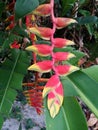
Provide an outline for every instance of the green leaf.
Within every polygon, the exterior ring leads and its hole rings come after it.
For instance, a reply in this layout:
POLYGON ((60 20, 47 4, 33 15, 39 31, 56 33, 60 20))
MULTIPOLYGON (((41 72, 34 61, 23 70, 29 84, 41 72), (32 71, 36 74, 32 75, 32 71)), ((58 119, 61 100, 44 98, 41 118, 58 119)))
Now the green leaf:
POLYGON ((17 27, 16 25, 12 31, 12 33, 14 33, 15 35, 15 33, 19 35, 20 36, 28 37, 28 35, 26 31, 24 30, 27 28, 20 27, 18 24, 17 27))
POLYGON ((78 94, 74 88, 72 83, 69 81, 67 76, 63 78, 61 78, 61 82, 63 86, 64 91, 64 95, 65 97, 70 96, 78 96, 78 94))
POLYGON ((12 106, 12 102, 13 103, 15 99, 17 94, 16 90, 17 90, 21 89, 22 83, 23 78, 26 73, 27 68, 29 63, 29 58, 26 52, 21 51, 19 50, 15 50, 13 49, 10 54, 10 55, 9 59, 6 59, 4 63, 3 61, 3 64, 0 64, 0 125, 1 123, 0 128, 2 127, 2 122, 4 114, 6 116, 10 115, 9 114, 12 106))
POLYGON ((42 4, 47 0, 39 0, 39 3, 42 4))
POLYGON ((91 77, 80 71, 76 71, 78 72, 75 72, 69 75, 68 78, 73 85, 73 86, 77 92, 79 96, 86 105, 91 109, 94 114, 98 117, 98 82, 97 82, 91 78, 91 77))
POLYGON ((39 5, 39 1, 37 0, 17 0, 15 4, 15 19, 17 20, 23 17, 31 12, 39 5))
POLYGON ((4 2, 0 2, 0 17, 1 17, 3 10, 4 12, 5 7, 5 3, 4 2))
POLYGON ((79 17, 77 18, 78 24, 82 25, 85 24, 93 24, 98 23, 98 17, 94 16, 88 16, 84 17, 79 17))
POLYGON ((67 97, 65 98, 64 99, 64 103, 60 110, 59 114, 53 119, 54 118, 51 118, 48 110, 45 110, 46 122, 46 129, 49 130, 87 130, 87 127, 85 118, 79 105, 77 101, 74 97, 67 97))
POLYGON ((63 16, 71 9, 73 5, 76 1, 77 0, 62 0, 62 14, 63 16))
POLYGON ((88 75, 88 76, 92 78, 97 82, 98 82, 98 65, 93 65, 95 66, 92 66, 88 68, 81 70, 88 75))

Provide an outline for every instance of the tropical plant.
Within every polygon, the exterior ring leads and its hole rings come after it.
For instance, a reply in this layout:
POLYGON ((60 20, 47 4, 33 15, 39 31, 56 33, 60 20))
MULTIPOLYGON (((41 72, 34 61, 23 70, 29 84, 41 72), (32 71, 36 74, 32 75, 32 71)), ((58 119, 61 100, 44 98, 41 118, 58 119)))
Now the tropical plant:
MULTIPOLYGON (((85 117, 81 108, 79 104, 78 99, 82 100, 98 118, 98 103, 97 99, 98 85, 98 77, 97 79, 98 66, 96 65, 85 69, 81 69, 80 64, 81 58, 86 55, 81 52, 74 49, 73 45, 75 45, 74 41, 67 39, 58 33, 67 30, 67 34, 74 28, 79 27, 75 30, 79 29, 80 24, 82 20, 78 18, 74 19, 72 18, 68 18, 73 5, 76 1, 75 0, 71 1, 50 0, 50 3, 45 0, 39 1, 41 0, 23 0, 3 1, 0 2, 0 6, 2 9, 0 12, 0 22, 1 26, 0 33, 0 98, 0 127, 1 129, 4 120, 9 114, 11 110, 12 105, 15 99, 17 94, 17 90, 23 90, 23 92, 26 97, 28 102, 31 106, 35 107, 36 110, 40 115, 44 110, 46 122, 46 129, 49 130, 61 129, 62 130, 88 130, 87 125, 85 117), (57 11, 54 5, 58 5, 58 9, 62 7, 62 12, 55 12, 57 11), (45 20, 50 22, 46 25, 45 20), (66 3, 70 5, 65 8, 66 3), (62 17, 66 14, 66 18, 62 17), (31 76, 34 78, 31 81, 31 76), (44 19, 44 22, 41 21, 44 19), (78 25, 77 20, 79 23, 78 25)), ((86 2, 81 0, 79 4, 81 6, 86 2)), ((96 18, 92 16, 90 16, 85 20, 92 19, 96 18)), ((82 9, 80 13, 84 14, 82 9)), ((90 33, 88 26, 86 27, 90 33)))

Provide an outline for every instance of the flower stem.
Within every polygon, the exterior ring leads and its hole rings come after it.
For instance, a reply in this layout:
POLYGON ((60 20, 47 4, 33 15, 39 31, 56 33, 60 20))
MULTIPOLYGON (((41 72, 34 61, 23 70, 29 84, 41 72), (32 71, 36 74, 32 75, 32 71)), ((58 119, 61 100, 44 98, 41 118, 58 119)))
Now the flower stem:
POLYGON ((51 54, 52 58, 53 65, 53 69, 56 75, 58 75, 58 74, 55 67, 55 61, 53 56, 54 54, 53 49, 54 51, 54 36, 56 29, 55 19, 54 12, 54 0, 51 0, 50 5, 51 3, 51 17, 53 25, 52 29, 53 31, 51 38, 52 50, 51 54))

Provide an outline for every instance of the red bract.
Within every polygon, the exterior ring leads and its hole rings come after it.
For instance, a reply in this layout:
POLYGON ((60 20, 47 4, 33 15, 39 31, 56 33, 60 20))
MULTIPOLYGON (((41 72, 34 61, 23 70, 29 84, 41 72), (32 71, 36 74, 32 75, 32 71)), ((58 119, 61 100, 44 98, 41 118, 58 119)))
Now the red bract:
POLYGON ((14 21, 14 15, 9 16, 6 20, 5 18, 5 22, 12 21, 14 21))
POLYGON ((59 111, 61 106, 62 106, 63 100, 63 88, 61 82, 57 88, 55 88, 55 90, 50 92, 48 95, 48 109, 50 110, 50 114, 53 119, 56 115, 57 115, 59 111))
POLYGON ((35 21, 35 16, 30 14, 26 16, 26 24, 27 28, 30 27, 28 28, 33 27, 32 21, 35 21))
POLYGON ((49 4, 43 4, 39 6, 33 11, 33 15, 34 14, 42 16, 49 16, 51 12, 51 5, 49 4))
POLYGON ((12 48, 19 49, 20 47, 20 43, 19 45, 18 41, 14 41, 10 46, 12 48))
POLYGON ((77 21, 73 19, 69 18, 65 18, 61 17, 63 18, 59 17, 57 18, 55 18, 55 20, 56 28, 59 29, 63 28, 67 26, 72 23, 77 23, 77 21))
POLYGON ((51 118, 52 116, 54 118, 56 115, 58 113, 63 101, 63 88, 58 76, 59 75, 53 75, 46 84, 43 91, 43 97, 45 97, 48 93, 48 108, 50 111, 51 118))
POLYGON ((28 70, 32 70, 43 73, 50 72, 52 68, 53 65, 52 61, 48 60, 44 60, 46 61, 39 62, 32 65, 28 68, 28 70))
POLYGON ((57 52, 53 54, 53 59, 54 57, 55 61, 62 61, 70 59, 70 58, 75 57, 75 55, 71 53, 67 52, 57 52))
POLYGON ((15 24, 13 23, 10 24, 10 25, 6 27, 6 30, 10 30, 14 28, 15 24))
POLYGON ((77 70, 79 70, 79 68, 75 66, 69 65, 59 65, 55 67, 57 68, 56 69, 60 77, 61 76, 65 76, 77 70))
POLYGON ((74 42, 70 40, 61 38, 54 38, 53 42, 54 46, 58 48, 62 48, 68 45, 74 45, 74 42))
MULTIPOLYGON (((40 90, 39 88, 40 86, 35 87, 37 86, 33 86, 32 85, 33 89, 25 90, 24 93, 29 104, 35 108, 38 114, 41 114, 42 113, 43 101, 42 96, 42 92, 41 90, 39 94, 39 90, 40 90)), ((28 85, 27 87, 29 87, 28 85)), ((43 89, 42 88, 42 90, 43 90, 43 89)))
POLYGON ((49 56, 51 54, 52 50, 51 46, 43 44, 38 44, 40 45, 33 45, 26 48, 26 50, 32 51, 36 53, 41 56, 49 56))
POLYGON ((16 0, 14 0, 9 4, 7 5, 6 10, 9 10, 10 11, 14 9, 15 1, 16 0))
POLYGON ((32 33, 36 34, 37 35, 43 39, 48 40, 50 40, 51 35, 53 34, 53 30, 51 28, 41 27, 34 27, 27 29, 32 33))
POLYGON ((36 35, 32 33, 30 33, 30 38, 32 42, 36 41, 36 35))
POLYGON ((45 97, 48 93, 56 88, 60 85, 60 81, 58 76, 57 75, 53 75, 48 81, 45 86, 43 92, 43 97, 45 97))

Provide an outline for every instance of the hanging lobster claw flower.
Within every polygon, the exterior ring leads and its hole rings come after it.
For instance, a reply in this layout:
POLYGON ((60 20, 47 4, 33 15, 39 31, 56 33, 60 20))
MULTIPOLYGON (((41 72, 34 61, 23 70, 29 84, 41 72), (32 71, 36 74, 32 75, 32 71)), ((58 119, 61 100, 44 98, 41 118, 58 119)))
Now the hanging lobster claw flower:
POLYGON ((13 0, 11 3, 6 6, 6 10, 9 10, 10 11, 14 9, 15 1, 16 0, 13 0))
POLYGON ((6 30, 10 30, 14 28, 15 24, 13 23, 10 24, 10 25, 6 27, 6 30))
POLYGON ((71 53, 67 52, 57 52, 53 54, 53 58, 55 59, 55 63, 57 61, 62 61, 67 60, 71 58, 75 57, 75 55, 71 53))
POLYGON ((14 41, 10 46, 10 48, 12 48, 19 49, 20 47, 20 43, 19 45, 18 41, 14 41))
POLYGON ((30 38, 32 42, 36 41, 37 39, 35 34, 31 33, 30 34, 30 38))
POLYGON ((54 38, 53 42, 55 47, 60 48, 62 48, 68 45, 72 45, 76 44, 72 41, 67 39, 59 38, 54 38))
POLYGON ((59 65, 55 67, 60 77, 61 76, 65 76, 75 71, 79 70, 79 68, 75 66, 69 65, 59 65))
POLYGON ((63 100, 63 88, 61 82, 58 87, 56 87, 54 91, 51 91, 48 95, 48 108, 50 112, 51 117, 53 118, 57 115, 59 111, 61 106, 62 106, 63 100))
POLYGON ((29 67, 28 70, 36 71, 39 72, 43 73, 50 72, 52 68, 52 61, 48 60, 44 60, 46 61, 42 61, 34 64, 29 67))
POLYGON ((36 19, 34 15, 29 14, 29 15, 26 16, 26 25, 28 28, 33 27, 32 20, 34 22, 36 19))
POLYGON ((33 11, 33 15, 34 14, 42 16, 49 16, 51 12, 51 5, 49 4, 43 4, 39 6, 33 11))
POLYGON ((43 97, 45 97, 48 93, 56 88, 60 85, 60 81, 58 76, 57 75, 53 75, 48 81, 45 86, 43 92, 43 97))
POLYGON ((6 20, 5 18, 5 22, 14 21, 14 15, 9 16, 6 20))
POLYGON ((57 29, 61 29, 67 26, 72 23, 77 23, 77 21, 73 19, 69 18, 58 17, 56 18, 55 19, 56 27, 57 29))
POLYGON ((35 52, 36 53, 41 56, 49 56, 50 55, 52 51, 52 47, 48 45, 42 44, 38 44, 40 45, 33 45, 26 48, 26 50, 35 52))
POLYGON ((34 27, 27 29, 32 33, 36 34, 37 35, 43 39, 48 40, 50 40, 51 35, 53 34, 53 30, 51 28, 41 27, 34 27))

